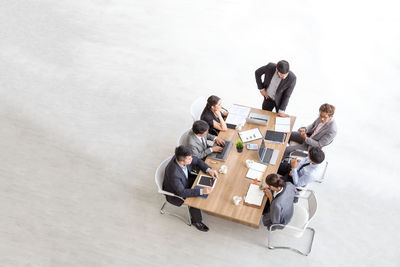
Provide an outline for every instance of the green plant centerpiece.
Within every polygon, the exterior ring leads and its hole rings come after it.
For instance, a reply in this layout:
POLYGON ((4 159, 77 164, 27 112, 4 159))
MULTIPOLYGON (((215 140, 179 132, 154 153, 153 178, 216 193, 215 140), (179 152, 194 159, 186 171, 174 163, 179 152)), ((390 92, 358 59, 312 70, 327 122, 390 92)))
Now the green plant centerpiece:
POLYGON ((236 148, 239 153, 243 151, 243 142, 240 140, 236 142, 236 148))

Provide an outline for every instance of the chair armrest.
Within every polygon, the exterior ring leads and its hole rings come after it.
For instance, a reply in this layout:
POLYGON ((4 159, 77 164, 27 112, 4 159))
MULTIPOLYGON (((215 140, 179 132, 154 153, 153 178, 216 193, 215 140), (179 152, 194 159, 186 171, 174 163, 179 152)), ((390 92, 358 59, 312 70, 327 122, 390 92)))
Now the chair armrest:
MULTIPOLYGON (((304 230, 303 228, 300 228, 289 225, 277 224, 272 224, 269 229, 270 233, 271 232, 275 230, 273 228, 276 227, 276 228, 278 227, 283 227, 282 229, 278 229, 278 230, 283 230, 283 228, 286 228, 294 230, 301 232, 305 231, 304 230)), ((306 224, 305 227, 307 226, 306 224)), ((276 231, 277 229, 275 229, 276 231)))
POLYGON ((159 190, 158 192, 162 194, 178 198, 184 201, 185 201, 185 199, 179 196, 164 190, 159 190))

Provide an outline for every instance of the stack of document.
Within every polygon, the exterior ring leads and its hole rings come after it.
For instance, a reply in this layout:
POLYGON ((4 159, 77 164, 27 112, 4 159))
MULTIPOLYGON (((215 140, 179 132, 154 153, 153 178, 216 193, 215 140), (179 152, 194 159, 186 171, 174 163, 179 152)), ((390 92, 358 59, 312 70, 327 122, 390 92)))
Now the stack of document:
POLYGON ((228 112, 229 110, 228 118, 227 116, 226 122, 229 128, 235 128, 238 124, 245 125, 246 121, 246 117, 247 118, 249 114, 251 109, 248 107, 240 106, 236 105, 232 105, 229 109, 228 112))
POLYGON ((280 132, 290 132, 290 121, 291 121, 289 117, 276 117, 275 127, 275 131, 280 132))
POLYGON ((263 174, 265 171, 267 167, 267 165, 260 163, 254 162, 250 167, 245 177, 253 180, 257 179, 259 182, 262 178, 263 174))

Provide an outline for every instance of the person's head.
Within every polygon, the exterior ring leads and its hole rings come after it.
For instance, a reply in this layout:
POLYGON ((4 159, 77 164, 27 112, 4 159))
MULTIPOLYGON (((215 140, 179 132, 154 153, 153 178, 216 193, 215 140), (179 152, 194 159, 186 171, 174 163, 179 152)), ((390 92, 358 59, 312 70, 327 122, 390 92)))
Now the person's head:
POLYGON ((198 120, 193 123, 192 129, 195 135, 203 136, 207 135, 209 129, 209 125, 204 121, 202 120, 198 120))
POLYGON ((325 155, 321 148, 317 147, 311 147, 309 150, 309 159, 310 159, 312 163, 319 164, 323 162, 325 158, 325 155))
POLYGON ((335 107, 332 105, 325 103, 320 106, 319 111, 320 115, 319 116, 322 123, 325 123, 331 120, 333 117, 335 111, 335 107))
POLYGON ((284 187, 286 184, 286 182, 280 178, 279 177, 277 174, 269 174, 266 178, 266 183, 272 190, 276 191, 280 191, 282 187, 284 187))
POLYGON ((221 110, 222 105, 222 101, 221 100, 218 96, 212 95, 207 99, 207 108, 211 109, 213 111, 221 110))
POLYGON ((284 79, 288 76, 289 72, 289 63, 287 61, 283 60, 282 60, 278 62, 276 68, 278 72, 278 76, 282 79, 284 79))
POLYGON ((190 148, 186 146, 181 145, 181 146, 176 147, 175 152, 176 159, 180 164, 185 165, 191 164, 192 160, 192 152, 190 148))

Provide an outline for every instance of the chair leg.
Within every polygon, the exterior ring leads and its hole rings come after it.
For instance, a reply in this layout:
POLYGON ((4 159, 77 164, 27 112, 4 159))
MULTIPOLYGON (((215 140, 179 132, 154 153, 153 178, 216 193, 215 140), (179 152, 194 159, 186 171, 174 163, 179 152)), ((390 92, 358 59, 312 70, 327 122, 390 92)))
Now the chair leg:
POLYGON ((272 249, 270 250, 277 249, 286 249, 291 250, 300 254, 304 256, 308 256, 311 251, 312 246, 315 233, 315 231, 313 228, 308 227, 304 230, 307 231, 307 230, 311 232, 311 237, 309 245, 307 250, 305 251, 304 252, 295 248, 290 247, 286 246, 275 246, 271 245, 271 231, 268 231, 268 249, 272 249))
POLYGON ((173 213, 171 213, 167 211, 164 209, 166 204, 167 204, 167 201, 165 201, 162 206, 160 210, 161 215, 162 214, 166 214, 172 216, 174 216, 178 218, 183 221, 183 222, 189 226, 191 226, 191 225, 190 215, 189 210, 187 206, 188 219, 181 216, 177 214, 173 213))

